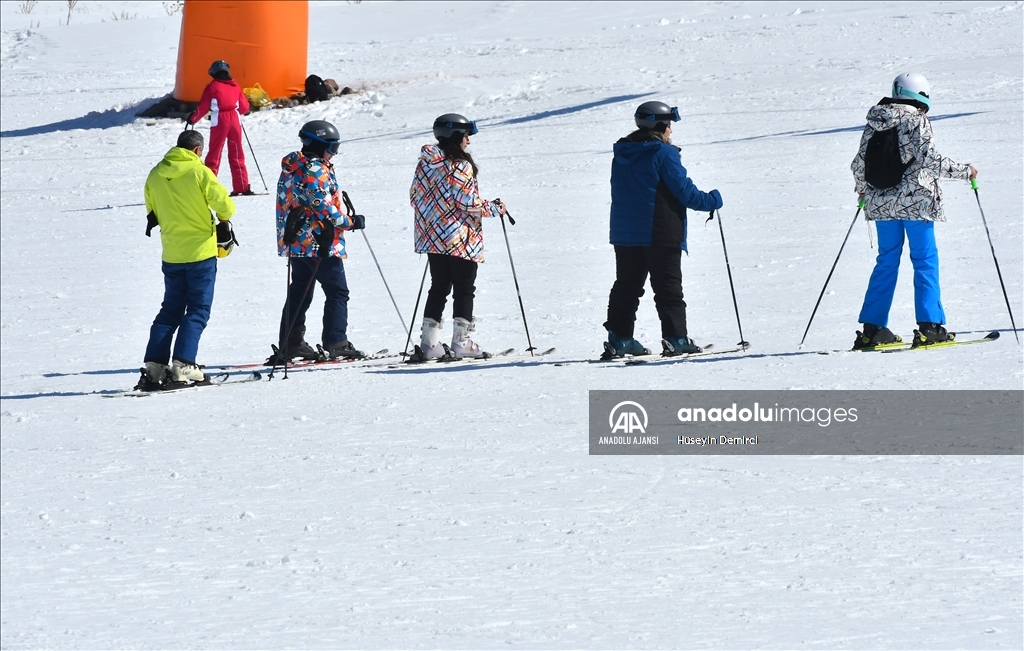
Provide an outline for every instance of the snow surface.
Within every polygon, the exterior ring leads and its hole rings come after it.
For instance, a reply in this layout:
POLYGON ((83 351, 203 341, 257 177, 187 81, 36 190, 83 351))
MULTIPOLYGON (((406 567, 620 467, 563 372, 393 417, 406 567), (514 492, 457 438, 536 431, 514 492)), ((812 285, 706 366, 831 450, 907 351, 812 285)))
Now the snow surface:
MULTIPOLYGON (((948 222, 937 226, 949 327, 967 337, 1001 329, 998 343, 905 355, 814 354, 850 345, 873 257, 864 223, 856 225, 802 351, 796 345, 856 208, 849 168, 866 112, 900 71, 919 70, 932 82, 936 139, 943 154, 977 165, 983 203, 1018 325, 1024 318, 1022 3, 313 3, 308 71, 364 91, 323 104, 250 115, 244 122, 268 186, 305 120, 329 118, 344 134, 338 176, 369 223, 367 234, 408 321, 424 262, 412 252, 412 217, 407 194, 418 151, 436 115, 455 110, 481 122, 473 144, 485 196, 503 198, 517 222, 508 232, 534 344, 559 350, 541 363, 388 371, 350 368, 293 375, 291 379, 141 399, 101 399, 133 384, 162 291, 159 239, 143 237, 142 185, 149 170, 173 143, 181 123, 133 117, 173 87, 180 20, 157 3, 80 2, 67 26, 65 3, 43 2, 28 16, 6 1, 2 11, 2 164, 0 168, 2 459, 0 647, 7 648, 1022 648, 1022 466, 1021 457, 590 457, 587 451, 588 389, 1022 389, 1023 351, 1014 340, 974 196, 964 182, 944 182, 948 222), (650 97, 679 105, 683 118, 673 133, 691 176, 702 190, 717 187, 745 338, 755 346, 746 354, 658 367, 554 366, 598 354, 614 264, 607 236, 611 144, 632 129, 632 109, 650 97)), ((220 265, 214 310, 199 353, 206 364, 257 361, 270 351, 284 297, 286 264, 274 252, 273 197, 241 198, 235 224, 242 247, 220 265)), ((684 278, 693 337, 724 347, 739 340, 718 229, 692 214, 684 278)), ((477 295, 478 339, 491 349, 527 346, 500 225, 491 221, 477 295)), ((350 237, 351 340, 363 350, 402 349, 405 336, 361 236, 350 237)), ((906 259, 890 324, 906 336, 913 326, 911 274, 906 259)), ((659 325, 649 295, 640 306, 638 339, 657 347, 659 325)), ((309 315, 315 342, 320 292, 309 315)))

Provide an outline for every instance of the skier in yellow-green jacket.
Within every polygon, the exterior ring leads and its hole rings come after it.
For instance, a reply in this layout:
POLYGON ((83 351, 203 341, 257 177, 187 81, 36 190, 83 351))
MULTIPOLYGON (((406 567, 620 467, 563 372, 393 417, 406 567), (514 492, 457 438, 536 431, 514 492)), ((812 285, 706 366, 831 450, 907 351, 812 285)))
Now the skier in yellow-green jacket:
POLYGON ((187 130, 179 135, 177 143, 151 171, 145 185, 145 202, 149 217, 148 236, 154 224, 160 227, 165 294, 161 308, 152 325, 141 378, 136 388, 147 391, 207 382, 205 375, 196 362, 199 339, 209 319, 216 276, 218 252, 217 223, 229 221, 236 209, 226 189, 202 160, 204 141, 202 134, 194 130, 187 130), (172 337, 174 341, 173 357, 171 349, 172 337))

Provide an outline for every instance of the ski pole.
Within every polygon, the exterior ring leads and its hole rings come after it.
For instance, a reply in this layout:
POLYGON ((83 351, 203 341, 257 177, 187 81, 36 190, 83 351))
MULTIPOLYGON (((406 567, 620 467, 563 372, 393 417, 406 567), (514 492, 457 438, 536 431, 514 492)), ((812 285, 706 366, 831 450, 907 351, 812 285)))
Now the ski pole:
POLYGON ((720 231, 730 287, 734 309, 736 315, 740 339, 739 345, 745 350, 751 345, 745 340, 742 333, 742 329, 734 287, 730 263, 729 263, 720 211, 716 210, 710 214, 709 219, 713 219, 717 212, 720 231))
MULTIPOLYGON (((429 265, 429 257, 425 265, 418 293, 413 315, 410 323, 414 323, 418 309, 429 265)), ((403 350, 402 356, 403 358, 408 357, 408 347, 411 341, 411 327, 409 327, 407 341, 403 350)))
MULTIPOLYGON (((287 344, 291 338, 291 334, 298 316, 298 311, 293 315, 290 314, 291 278, 291 256, 288 257, 288 293, 286 296, 286 318, 290 319, 283 342, 279 342, 279 354, 267 379, 272 379, 277 368, 278 364, 282 362, 281 354, 287 354, 287 344)), ((299 303, 299 309, 303 305, 315 280, 322 258, 317 256, 312 274, 305 288, 301 299, 299 303)), ((287 379, 288 357, 283 357, 283 367, 285 371, 285 377, 282 379, 287 379)))
MULTIPOLYGON (((291 285, 291 258, 290 255, 287 259, 286 290, 286 301, 283 319, 290 320, 291 310, 290 311, 291 295, 290 289, 291 285)), ((278 347, 275 351, 275 362, 268 377, 268 381, 272 379, 278 363, 281 359, 280 352, 285 343, 279 338, 278 347)), ((287 380, 287 360, 285 360, 284 368, 285 376, 287 380)))
POLYGON ((515 222, 499 198, 493 202, 498 205, 505 242, 508 253, 515 286, 523 320, 528 343, 528 350, 533 358, 535 349, 532 344, 529 332, 524 308, 510 247, 504 220, 505 216, 508 216, 509 222, 515 226, 515 222))
POLYGON ((826 289, 828 284, 837 265, 844 247, 861 212, 864 206, 864 199, 859 199, 858 206, 856 213, 845 237, 838 253, 815 305, 799 346, 802 347, 806 338, 809 329, 826 289))
POLYGON ((970 181, 972 190, 974 191, 985 229, 996 270, 1008 311, 1016 340, 1019 344, 1020 342, 1007 293, 995 253, 994 247, 985 216, 981 205, 976 178, 971 178, 970 181))
POLYGON ((241 127, 243 134, 250 149, 254 164, 256 165, 260 177, 265 189, 265 192, 269 192, 269 190, 263 176, 259 165, 250 141, 244 127, 239 119, 239 123, 241 127))
MULTIPOLYGON (((398 315, 403 328, 407 333, 411 340, 411 330, 406 324, 395 299, 387 283, 380 265, 365 232, 365 228, 359 229, 369 250, 384 284, 398 315)), ((349 196, 346 191, 342 191, 342 195, 349 217, 355 216, 356 212, 349 196)))

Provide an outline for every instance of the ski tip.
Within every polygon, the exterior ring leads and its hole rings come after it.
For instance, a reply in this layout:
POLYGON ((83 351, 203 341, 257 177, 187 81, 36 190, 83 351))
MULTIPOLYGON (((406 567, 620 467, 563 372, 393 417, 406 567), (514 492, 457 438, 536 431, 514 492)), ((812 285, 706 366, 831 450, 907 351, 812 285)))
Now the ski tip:
MULTIPOLYGON (((751 346, 750 342, 745 341, 741 341, 736 345, 738 346, 744 351, 749 349, 751 346)), ((800 347, 802 348, 802 344, 800 347)))
POLYGON ((1000 338, 1000 333, 997 331, 993 331, 985 335, 984 339, 989 340, 995 340, 1000 338))
POLYGON ((253 381, 257 381, 262 379, 262 374, 258 371, 253 371, 250 376, 253 381))

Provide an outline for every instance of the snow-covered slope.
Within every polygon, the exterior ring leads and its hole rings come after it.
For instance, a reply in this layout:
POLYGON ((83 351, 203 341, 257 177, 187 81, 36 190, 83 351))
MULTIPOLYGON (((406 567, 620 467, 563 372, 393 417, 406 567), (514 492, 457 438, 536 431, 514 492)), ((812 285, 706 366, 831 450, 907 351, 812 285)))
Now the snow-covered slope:
MULTIPOLYGON (((0 646, 22 647, 680 647, 1019 648, 1022 643, 1022 473, 1020 457, 589 457, 586 451, 588 389, 1022 389, 1024 358, 1014 339, 974 196, 965 183, 944 181, 947 222, 937 227, 949 328, 969 337, 1002 329, 997 344, 902 355, 814 354, 850 345, 873 257, 864 223, 856 225, 802 350, 796 344, 856 209, 850 167, 866 111, 900 71, 919 70, 932 82, 936 137, 943 154, 979 167, 982 199, 1018 325, 1024 301, 1022 3, 313 3, 308 71, 364 91, 323 104, 253 114, 243 121, 267 185, 307 119, 331 119, 346 139, 337 167, 406 319, 411 316, 424 261, 413 253, 408 186, 434 116, 454 110, 480 122, 473 144, 485 196, 503 198, 517 222, 508 233, 534 345, 558 350, 542 363, 416 370, 344 369, 295 374, 290 379, 135 400, 99 398, 133 383, 162 293, 159 240, 145 238, 142 187, 146 174, 172 144, 182 124, 133 116, 173 86, 179 23, 157 3, 84 3, 68 25, 56 25, 62 3, 42 3, 28 16, 6 1, 2 10, 0 218, 2 461, 0 646), (755 346, 747 354, 657 368, 557 364, 598 354, 614 264, 607 238, 611 144, 631 130, 634 106, 653 97, 681 107, 674 139, 697 186, 718 189, 744 337, 755 346)), ((273 196, 241 198, 235 224, 242 247, 221 263, 212 318, 201 342, 201 363, 253 362, 268 355, 284 299, 286 265, 274 248, 273 196)), ((739 340, 718 228, 693 214, 683 275, 693 337, 723 347, 739 340)), ((362 350, 401 349, 406 338, 361 235, 349 238, 350 338, 362 350)), ((527 347, 500 223, 486 223, 488 257, 477 279, 478 339, 488 348, 527 347)), ((906 336, 914 325, 910 264, 906 260, 890 325, 906 336)), ((659 323, 648 295, 638 316, 638 339, 657 347, 659 323)), ((309 314, 315 342, 321 294, 309 314)))

